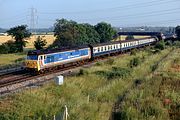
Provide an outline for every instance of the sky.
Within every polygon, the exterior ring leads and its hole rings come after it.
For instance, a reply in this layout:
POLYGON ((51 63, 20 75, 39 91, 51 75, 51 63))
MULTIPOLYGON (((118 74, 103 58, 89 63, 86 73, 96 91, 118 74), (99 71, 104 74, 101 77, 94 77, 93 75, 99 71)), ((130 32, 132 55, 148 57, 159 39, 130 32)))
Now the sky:
POLYGON ((124 27, 147 26, 176 26, 180 24, 180 0, 0 0, 0 28, 10 28, 19 25, 26 24, 30 27, 33 27, 32 21, 34 21, 34 28, 47 28, 52 27, 57 19, 66 18, 64 19, 73 20, 79 23, 89 23, 93 25, 103 21, 109 23, 113 26, 118 27, 124 27))

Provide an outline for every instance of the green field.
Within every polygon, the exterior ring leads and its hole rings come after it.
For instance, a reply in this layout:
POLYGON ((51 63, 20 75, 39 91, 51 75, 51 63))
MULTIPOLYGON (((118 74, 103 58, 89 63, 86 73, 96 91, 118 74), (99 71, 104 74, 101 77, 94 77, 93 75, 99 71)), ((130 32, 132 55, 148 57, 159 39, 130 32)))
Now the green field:
POLYGON ((24 53, 20 54, 22 53, 18 53, 14 54, 0 54, 0 67, 3 68, 1 67, 9 68, 14 66, 18 66, 20 64, 25 60, 26 54, 24 53))
POLYGON ((73 76, 65 77, 65 82, 62 86, 58 86, 53 83, 47 84, 42 87, 24 91, 24 92, 18 94, 3 98, 0 101, 0 119, 4 120, 9 119, 22 119, 26 118, 30 119, 53 118, 53 115, 63 114, 64 109, 64 105, 67 105, 69 114, 69 120, 108 120, 113 115, 124 120, 140 119, 155 120, 165 120, 171 118, 171 113, 175 113, 174 118, 178 116, 178 107, 180 98, 179 97, 180 92, 178 86, 174 86, 177 81, 179 84, 179 72, 180 68, 175 66, 180 66, 180 49, 169 47, 155 54, 152 49, 148 48, 143 51, 139 51, 135 54, 131 55, 126 55, 107 60, 106 62, 99 62, 91 68, 80 70, 80 74, 73 76), (112 113, 115 103, 120 105, 114 115, 112 113), (172 101, 167 104, 163 104, 165 99, 172 101), (177 107, 177 111, 175 111, 170 107, 175 108, 177 107), (164 82, 164 78, 169 78, 166 80, 164 82), (136 60, 135 64, 132 62, 136 60), (159 93, 160 89, 162 93, 159 93), (119 99, 123 97, 123 99, 119 99))

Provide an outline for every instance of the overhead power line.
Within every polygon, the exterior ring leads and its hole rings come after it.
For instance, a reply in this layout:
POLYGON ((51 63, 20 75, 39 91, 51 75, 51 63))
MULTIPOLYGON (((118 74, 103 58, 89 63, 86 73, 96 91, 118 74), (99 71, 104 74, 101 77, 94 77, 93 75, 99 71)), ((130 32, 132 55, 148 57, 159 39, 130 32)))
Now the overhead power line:
POLYGON ((98 20, 106 19, 110 19, 110 20, 118 18, 116 19, 127 19, 132 18, 136 17, 134 18, 139 17, 146 17, 153 16, 162 15, 175 14, 180 12, 180 8, 174 8, 176 9, 172 9, 157 11, 146 12, 135 14, 130 14, 122 15, 107 17, 94 18, 86 19, 80 19, 83 20, 96 20, 100 19, 98 20))
POLYGON ((89 13, 102 12, 106 11, 110 11, 115 12, 112 10, 126 10, 127 12, 128 8, 132 8, 130 9, 134 8, 147 7, 158 5, 161 4, 165 4, 174 2, 178 2, 175 0, 153 0, 155 1, 145 2, 139 3, 127 5, 123 6, 115 7, 100 9, 92 10, 77 11, 73 12, 75 11, 71 12, 39 12, 39 14, 49 14, 47 15, 52 14, 50 15, 55 14, 57 15, 60 14, 62 15, 63 14, 74 14, 89 13))
MULTIPOLYGON (((136 18, 136 17, 140 18, 138 17, 142 18, 147 17, 145 18, 152 16, 158 16, 156 15, 160 16, 164 15, 175 14, 179 13, 180 9, 180 8, 173 8, 175 9, 171 9, 156 11, 146 12, 135 14, 129 14, 117 16, 107 17, 96 18, 78 19, 76 20, 83 21, 90 21, 99 20, 103 21, 104 20, 108 20, 108 19, 112 21, 116 21, 117 18, 120 22, 121 21, 126 20, 132 18, 136 18)), ((39 19, 42 21, 55 21, 55 19, 39 19)))
POLYGON ((11 16, 9 16, 6 18, 0 19, 1 22, 10 20, 15 19, 21 18, 27 16, 27 11, 25 11, 11 16))

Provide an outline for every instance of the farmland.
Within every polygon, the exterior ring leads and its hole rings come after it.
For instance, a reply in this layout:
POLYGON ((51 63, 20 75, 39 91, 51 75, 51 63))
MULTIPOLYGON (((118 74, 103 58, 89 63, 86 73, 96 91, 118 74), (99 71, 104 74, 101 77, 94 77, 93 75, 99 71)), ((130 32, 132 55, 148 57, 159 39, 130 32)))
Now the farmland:
MULTIPOLYGON (((45 38, 47 42, 47 46, 53 43, 55 39, 54 35, 35 35, 31 36, 28 40, 27 38, 26 40, 28 43, 26 47, 27 48, 34 48, 34 45, 33 44, 37 37, 39 36, 43 38, 44 40, 45 38)), ((0 36, 0 44, 7 42, 8 40, 12 40, 14 39, 10 36, 0 36)))
POLYGON ((99 62, 94 66, 87 69, 85 68, 81 69, 79 74, 73 76, 65 77, 64 85, 60 86, 55 85, 53 82, 42 87, 28 90, 8 97, 2 98, 0 101, 0 119, 23 119, 26 117, 39 119, 43 117, 46 118, 51 118, 55 115, 62 115, 64 110, 64 105, 68 106, 69 119, 74 120, 82 120, 86 119, 93 120, 107 120, 113 116, 123 119, 154 119, 163 120, 176 118, 179 114, 178 108, 179 100, 179 92, 178 85, 174 87, 175 83, 179 83, 179 74, 180 56, 179 58, 180 49, 176 48, 168 47, 166 49, 154 54, 152 48, 148 48, 143 51, 140 51, 135 54, 129 55, 125 55, 109 59, 105 62, 99 62), (140 61, 137 66, 130 67, 130 62, 136 58, 140 61), (164 104, 165 99, 171 101, 164 104))
MULTIPOLYGON (((24 48, 24 52, 22 53, 6 54, 1 54, 0 57, 0 65, 1 69, 3 67, 9 68, 10 67, 17 66, 23 62, 26 56, 28 50, 34 49, 34 45, 33 44, 36 39, 39 35, 35 36, 31 36, 29 39, 25 40, 28 42, 26 47, 24 48)), ((47 46, 50 45, 54 42, 55 38, 53 35, 40 35, 40 37, 43 37, 41 38, 46 39, 47 43, 46 47, 47 46)), ((12 40, 12 37, 10 36, 0 36, 0 44, 7 42, 8 40, 12 40)))

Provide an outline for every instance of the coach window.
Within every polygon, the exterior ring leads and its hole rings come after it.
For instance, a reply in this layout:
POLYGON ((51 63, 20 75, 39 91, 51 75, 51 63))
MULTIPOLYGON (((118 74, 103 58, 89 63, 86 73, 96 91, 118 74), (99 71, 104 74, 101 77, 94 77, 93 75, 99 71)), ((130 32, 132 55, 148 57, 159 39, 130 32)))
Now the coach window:
POLYGON ((101 47, 101 51, 103 51, 103 47, 101 47))
POLYGON ((105 47, 105 52, 106 50, 106 45, 105 47))
POLYGON ((97 49, 94 49, 94 53, 96 50, 97 49))
POLYGON ((114 49, 116 49, 116 46, 114 44, 114 49))
POLYGON ((100 48, 98 46, 98 52, 100 52, 100 48))

